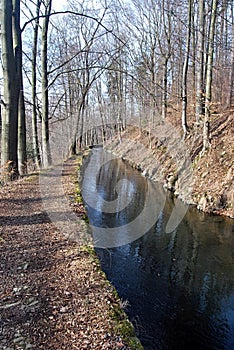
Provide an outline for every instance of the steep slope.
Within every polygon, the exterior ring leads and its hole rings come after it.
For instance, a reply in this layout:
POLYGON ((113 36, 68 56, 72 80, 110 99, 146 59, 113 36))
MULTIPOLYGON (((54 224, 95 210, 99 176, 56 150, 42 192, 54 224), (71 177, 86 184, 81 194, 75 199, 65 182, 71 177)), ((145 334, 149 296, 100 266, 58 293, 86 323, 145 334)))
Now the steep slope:
POLYGON ((193 128, 184 142, 182 137, 180 127, 174 125, 167 121, 164 123, 160 123, 152 129, 146 128, 142 130, 135 126, 129 126, 120 137, 118 135, 104 146, 120 157, 127 160, 145 175, 153 180, 163 182, 165 188, 174 191, 176 196, 180 197, 184 202, 196 205, 198 209, 207 212, 229 216, 234 218, 234 115, 233 112, 220 115, 214 114, 211 123, 211 148, 202 155, 202 126, 193 128))

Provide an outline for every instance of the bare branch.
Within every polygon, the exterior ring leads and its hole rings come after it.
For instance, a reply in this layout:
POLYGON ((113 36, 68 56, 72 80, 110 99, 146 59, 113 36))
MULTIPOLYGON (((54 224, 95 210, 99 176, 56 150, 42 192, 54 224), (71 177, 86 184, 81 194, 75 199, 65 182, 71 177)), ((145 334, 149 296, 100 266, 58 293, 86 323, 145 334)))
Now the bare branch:
MULTIPOLYGON (((50 14, 50 17, 55 15, 64 14, 69 14, 73 15, 87 18, 92 20, 96 22, 96 23, 107 31, 107 33, 111 33, 116 39, 125 45, 126 43, 116 35, 113 31, 102 24, 102 17, 101 20, 100 20, 94 17, 83 13, 72 11, 57 11, 59 12, 54 12, 50 14)), ((23 32, 27 26, 29 24, 37 19, 38 19, 38 17, 33 17, 33 18, 26 22, 24 24, 21 30, 23 32)), ((48 15, 40 15, 39 18, 42 18, 48 17, 48 15)))

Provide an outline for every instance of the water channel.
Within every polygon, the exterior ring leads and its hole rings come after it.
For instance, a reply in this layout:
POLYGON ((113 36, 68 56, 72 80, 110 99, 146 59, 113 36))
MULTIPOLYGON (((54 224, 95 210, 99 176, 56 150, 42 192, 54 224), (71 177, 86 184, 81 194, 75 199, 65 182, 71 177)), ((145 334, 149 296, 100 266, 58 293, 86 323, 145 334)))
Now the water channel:
MULTIPOLYGON (((98 148, 93 150, 84 165, 83 191, 87 206, 89 219, 97 242, 101 230, 104 234, 96 248, 102 267, 108 278, 116 288, 126 307, 126 312, 134 325, 138 336, 146 350, 163 349, 161 350, 189 349, 234 350, 234 233, 233 220, 204 214, 191 207, 187 211, 182 221, 171 232, 167 232, 166 226, 173 209, 175 202, 170 193, 166 194, 161 185, 147 180, 138 172, 120 159, 113 159, 109 153, 98 148), (159 203, 156 216, 148 218, 145 212, 145 203, 150 195, 159 203), (130 225, 131 221, 135 223, 135 227, 130 225), (152 228, 147 227, 148 222, 152 228)), ((147 212, 152 216, 152 204, 147 212)))

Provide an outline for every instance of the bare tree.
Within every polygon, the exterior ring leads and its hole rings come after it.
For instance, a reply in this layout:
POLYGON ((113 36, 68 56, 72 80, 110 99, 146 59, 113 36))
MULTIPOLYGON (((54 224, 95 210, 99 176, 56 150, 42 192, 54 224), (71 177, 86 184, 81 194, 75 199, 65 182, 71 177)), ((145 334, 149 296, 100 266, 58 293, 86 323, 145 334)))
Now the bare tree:
POLYGON ((13 44, 13 30, 12 25, 13 5, 11 0, 3 0, 2 3, 1 27, 2 33, 2 58, 3 70, 4 88, 2 108, 2 127, 1 150, 1 164, 4 168, 8 162, 8 168, 14 178, 18 173, 18 156, 17 152, 18 130, 18 112, 19 90, 19 82, 16 67, 16 55, 19 55, 18 47, 14 53, 13 44))
POLYGON ((42 0, 37 0, 36 9, 36 16, 33 33, 33 37, 32 58, 32 83, 31 81, 32 89, 32 126, 33 148, 33 154, 36 165, 39 168, 41 164, 41 160, 39 148, 39 140, 38 133, 37 118, 38 114, 37 109, 37 64, 38 42, 39 21, 40 9, 42 1, 42 0))
POLYGON ((42 51, 41 53, 42 57, 41 61, 42 69, 42 153, 43 167, 47 168, 52 163, 51 155, 49 137, 49 102, 48 79, 48 32, 50 17, 51 12, 52 0, 47 0, 44 2, 45 10, 45 16, 43 20, 42 35, 42 51))
POLYGON ((168 97, 168 70, 169 60, 171 56, 172 52, 172 47, 171 43, 172 39, 172 25, 171 10, 170 5, 167 1, 163 0, 160 4, 160 13, 159 20, 157 20, 157 38, 160 51, 162 60, 163 71, 162 80, 162 89, 163 93, 162 98, 162 118, 165 119, 167 115, 168 97))
POLYGON ((189 0, 188 5, 188 11, 187 28, 186 49, 184 63, 183 68, 182 89, 182 124, 184 135, 185 137, 188 131, 187 120, 187 81, 188 65, 190 49, 191 31, 191 23, 192 9, 193 1, 189 0))
POLYGON ((231 9, 232 23, 232 32, 231 51, 231 57, 230 64, 229 83, 229 88, 227 101, 227 105, 228 107, 232 107, 233 102, 233 98, 234 80, 234 10, 233 5, 231 9))
POLYGON ((25 113, 24 90, 23 84, 22 63, 22 41, 20 23, 20 0, 13 0, 13 45, 15 53, 15 59, 16 69, 17 81, 19 92, 18 120, 18 168, 21 175, 27 173, 27 163, 26 140, 26 118, 25 113))
POLYGON ((197 39, 198 43, 197 52, 198 52, 197 59, 197 72, 196 77, 197 75, 196 97, 196 122, 199 124, 203 115, 204 115, 204 83, 203 79, 204 67, 204 18, 205 14, 204 7, 204 0, 199 0, 199 22, 197 39))
POLYGON ((211 103, 212 81, 213 61, 214 45, 215 25, 216 21, 217 9, 218 0, 212 0, 212 5, 211 20, 209 34, 208 54, 207 63, 206 83, 205 104, 205 116, 204 120, 203 139, 203 151, 204 151, 210 147, 209 137, 210 129, 210 112, 211 103))

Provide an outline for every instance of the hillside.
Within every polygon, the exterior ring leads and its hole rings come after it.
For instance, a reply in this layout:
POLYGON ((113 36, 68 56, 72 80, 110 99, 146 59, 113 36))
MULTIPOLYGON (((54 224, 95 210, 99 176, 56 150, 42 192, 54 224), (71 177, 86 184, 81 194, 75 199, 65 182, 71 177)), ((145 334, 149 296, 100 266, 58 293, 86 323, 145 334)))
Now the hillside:
POLYGON ((174 191, 176 196, 180 197, 185 203, 196 205, 198 209, 205 212, 223 215, 234 218, 234 117, 233 111, 231 112, 212 116, 211 127, 211 148, 202 155, 202 127, 198 129, 193 128, 184 143, 178 123, 162 125, 158 125, 152 130, 145 128, 140 131, 138 127, 134 126, 128 127, 125 132, 121 135, 121 139, 117 136, 106 144, 106 148, 128 161, 145 175, 153 180, 163 182, 165 188, 174 191), (189 169, 180 171, 180 165, 182 152, 186 156, 181 160, 186 160, 189 164, 189 169))

